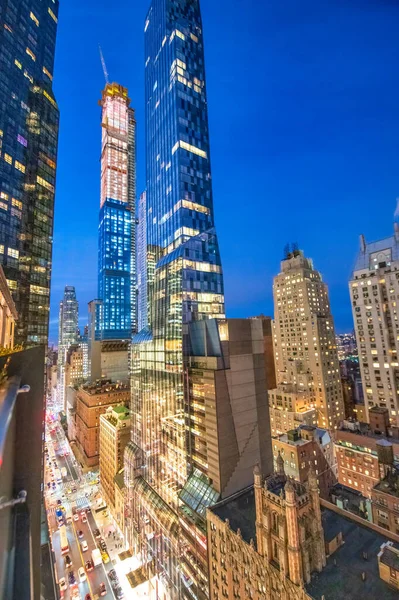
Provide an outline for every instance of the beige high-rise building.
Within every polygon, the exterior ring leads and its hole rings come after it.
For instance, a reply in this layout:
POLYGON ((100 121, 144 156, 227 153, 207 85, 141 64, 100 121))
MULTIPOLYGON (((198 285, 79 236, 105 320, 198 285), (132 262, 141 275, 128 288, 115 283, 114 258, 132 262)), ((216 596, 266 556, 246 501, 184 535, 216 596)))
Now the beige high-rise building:
POLYGON ((114 406, 108 408, 105 413, 100 416, 99 455, 99 464, 100 482, 104 497, 109 507, 114 514, 115 511, 115 477, 123 466, 123 460, 124 450, 130 438, 130 418, 129 409, 124 406, 114 406))
POLYGON ((287 254, 281 265, 281 271, 274 279, 274 298, 275 316, 273 324, 274 330, 274 342, 277 388, 269 393, 269 400, 272 434, 277 435, 300 424, 317 425, 326 429, 335 429, 344 418, 343 399, 334 326, 330 306, 327 286, 322 280, 321 274, 314 269, 312 260, 305 257, 302 251, 295 249, 287 254))
POLYGON ((356 336, 357 340, 365 403, 366 420, 369 421, 368 415, 370 408, 377 406, 388 409, 391 423, 399 426, 399 364, 398 360, 399 344, 398 302, 399 296, 399 226, 395 223, 394 235, 376 242, 366 243, 364 236, 360 237, 360 249, 350 283, 350 291, 356 336))

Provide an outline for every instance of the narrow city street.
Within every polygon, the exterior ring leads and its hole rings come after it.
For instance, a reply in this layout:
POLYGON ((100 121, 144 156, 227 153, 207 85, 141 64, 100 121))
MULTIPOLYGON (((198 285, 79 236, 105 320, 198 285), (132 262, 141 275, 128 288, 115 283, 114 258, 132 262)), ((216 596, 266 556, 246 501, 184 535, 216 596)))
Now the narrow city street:
POLYGON ((110 557, 105 565, 103 561, 99 565, 88 571, 86 567, 87 560, 92 560, 92 551, 96 549, 100 540, 96 538, 94 532, 97 528, 95 518, 91 512, 91 506, 96 506, 95 498, 98 493, 96 474, 83 474, 73 455, 60 425, 54 421, 47 425, 46 436, 46 444, 45 491, 46 510, 56 563, 55 567, 57 584, 61 598, 68 600, 93 600, 100 597, 100 584, 105 583, 106 593, 102 598, 121 600, 114 591, 108 573, 113 567, 110 557), (65 527, 68 551, 61 553, 61 530, 58 526, 57 511, 62 511, 62 519, 65 527), (80 581, 78 571, 81 567, 85 570, 84 581, 80 581), (58 583, 64 577, 67 589, 61 590, 58 583), (61 481, 57 480, 62 472, 64 476, 61 481), (67 556, 71 562, 66 564, 67 556), (74 518, 76 512, 78 516, 74 518))

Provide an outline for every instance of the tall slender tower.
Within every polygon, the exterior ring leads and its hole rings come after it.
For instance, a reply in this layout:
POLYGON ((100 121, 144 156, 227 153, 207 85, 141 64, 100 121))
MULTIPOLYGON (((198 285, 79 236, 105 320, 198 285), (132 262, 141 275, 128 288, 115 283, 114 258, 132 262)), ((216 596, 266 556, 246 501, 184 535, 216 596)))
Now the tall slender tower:
POLYGON ((138 209, 137 247, 137 280, 138 302, 138 330, 139 332, 148 325, 148 272, 147 240, 146 232, 147 228, 146 221, 146 192, 143 192, 140 197, 138 209))
POLYGON ((0 73, 0 259, 18 311, 15 335, 15 343, 47 344, 48 335, 55 185, 58 137, 59 112, 52 88, 55 49, 58 15, 58 0, 50 2, 0 0, 0 53, 2 57, 0 73))
POLYGON ((272 433, 277 434, 293 428, 302 422, 312 424, 312 418, 321 428, 334 429, 344 417, 343 400, 334 326, 330 305, 327 286, 322 280, 321 274, 314 269, 312 261, 304 256, 302 252, 294 248, 292 252, 288 252, 281 264, 281 272, 274 278, 274 342, 276 373, 278 387, 269 394, 272 433))
POLYGON ((58 360, 57 385, 57 397, 59 405, 62 407, 64 406, 65 384, 65 366, 68 350, 70 346, 76 343, 78 338, 78 302, 76 298, 76 294, 75 287, 71 286, 65 286, 64 295, 60 303, 59 318, 58 360))
MULTIPOLYGON (((191 474, 187 430, 189 403, 188 373, 187 369, 189 352, 188 325, 192 321, 224 316, 224 294, 222 270, 214 222, 202 23, 198 0, 153 0, 145 22, 145 70, 147 205, 147 247, 154 254, 155 268, 148 296, 150 325, 134 338, 132 386, 132 439, 126 451, 126 479, 130 502, 131 543, 142 552, 149 577, 156 576, 157 583, 170 598, 205 598, 207 594, 207 574, 202 572, 196 557, 206 549, 206 533, 196 527, 196 514, 179 498, 191 474)), ((198 480, 185 490, 187 496, 200 496, 209 492, 208 483, 198 480)))
POLYGON ((399 290, 399 225, 395 222, 394 235, 374 242, 366 242, 362 235, 360 239, 360 248, 350 283, 350 291, 354 321, 359 354, 365 403, 367 414, 372 406, 388 408, 391 423, 399 426, 399 334, 398 304, 399 290))
POLYGON ((97 328, 98 338, 103 339, 129 339, 136 330, 135 253, 135 206, 136 184, 135 149, 135 130, 136 124, 127 89, 116 83, 107 83, 100 101, 102 109, 101 195, 99 229, 99 254, 98 295, 102 302, 102 308, 97 328))

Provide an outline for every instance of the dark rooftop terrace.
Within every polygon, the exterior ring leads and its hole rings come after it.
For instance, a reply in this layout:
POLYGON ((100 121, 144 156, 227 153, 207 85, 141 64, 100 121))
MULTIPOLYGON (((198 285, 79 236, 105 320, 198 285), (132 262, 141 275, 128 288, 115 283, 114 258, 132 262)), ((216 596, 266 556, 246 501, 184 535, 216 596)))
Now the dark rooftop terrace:
POLYGON ((243 538, 248 544, 252 538, 256 545, 256 528, 255 524, 256 518, 255 499, 253 486, 245 490, 214 505, 210 510, 219 517, 222 521, 229 520, 230 528, 235 532, 240 529, 243 538))
POLYGON ((387 541, 385 537, 366 526, 361 525, 328 509, 322 508, 322 515, 326 541, 330 541, 342 531, 344 544, 327 559, 327 565, 320 574, 313 574, 310 584, 305 587, 307 591, 314 600, 319 600, 324 596, 326 600, 398 600, 399 596, 398 591, 391 588, 380 579, 377 556, 381 549, 381 545, 387 541), (362 572, 366 573, 366 580, 362 581, 362 572), (367 553, 367 560, 363 557, 363 553, 367 553))

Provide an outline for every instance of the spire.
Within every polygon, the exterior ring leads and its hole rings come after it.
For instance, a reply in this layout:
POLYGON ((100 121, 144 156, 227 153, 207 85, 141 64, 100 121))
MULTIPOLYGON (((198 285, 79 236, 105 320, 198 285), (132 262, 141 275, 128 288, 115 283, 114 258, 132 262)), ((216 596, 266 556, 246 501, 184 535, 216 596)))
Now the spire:
POLYGON ((285 475, 284 466, 284 461, 281 455, 280 451, 278 451, 278 456, 276 460, 276 468, 277 474, 281 475, 285 475))

